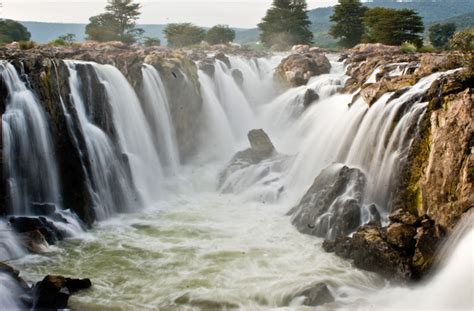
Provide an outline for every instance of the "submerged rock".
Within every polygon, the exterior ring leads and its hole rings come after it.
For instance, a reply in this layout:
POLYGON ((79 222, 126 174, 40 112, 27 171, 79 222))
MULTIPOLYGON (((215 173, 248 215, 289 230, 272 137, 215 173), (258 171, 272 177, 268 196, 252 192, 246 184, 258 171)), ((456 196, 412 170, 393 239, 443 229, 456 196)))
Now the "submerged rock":
POLYGON ((243 73, 238 69, 233 69, 232 72, 232 76, 234 80, 238 85, 242 87, 243 85, 244 80, 243 73))
POLYGON ((295 298, 300 297, 304 297, 302 304, 306 306, 318 306, 333 302, 335 300, 328 288, 327 284, 319 283, 315 285, 298 293, 294 296, 295 298))
POLYGON ((297 206, 292 209, 289 213, 292 217, 292 222, 300 232, 330 239, 333 239, 341 235, 346 235, 354 231, 360 225, 361 219, 361 211, 366 183, 366 179, 365 175, 361 170, 337 164, 329 166, 320 173, 297 206))
POLYGON ((241 151, 236 154, 231 162, 237 162, 235 161, 245 162, 251 164, 256 164, 264 160, 269 158, 276 153, 276 150, 267 134, 261 129, 256 130, 251 130, 248 134, 248 139, 250 143, 251 148, 241 151))
POLYGON ((319 95, 317 94, 315 90, 311 89, 307 89, 305 93, 303 99, 303 106, 306 108, 310 106, 313 102, 319 99, 319 95))
POLYGON ((9 222, 13 229, 20 234, 24 233, 39 232, 50 245, 54 244, 58 241, 63 240, 64 236, 62 232, 50 221, 49 221, 44 217, 40 217, 36 218, 32 217, 10 217, 9 222))

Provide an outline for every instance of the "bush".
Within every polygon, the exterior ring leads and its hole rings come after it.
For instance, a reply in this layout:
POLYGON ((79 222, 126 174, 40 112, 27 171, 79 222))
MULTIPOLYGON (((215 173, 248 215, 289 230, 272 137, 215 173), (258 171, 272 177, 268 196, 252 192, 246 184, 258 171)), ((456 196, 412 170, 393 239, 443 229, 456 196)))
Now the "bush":
POLYGON ((143 44, 145 47, 160 46, 161 44, 161 42, 159 38, 149 37, 145 37, 143 43, 143 44))
POLYGON ((417 52, 417 48, 415 44, 405 41, 407 42, 403 42, 403 44, 401 46, 401 51, 404 53, 413 53, 417 52))
POLYGON ((49 42, 48 45, 55 46, 65 46, 68 44, 63 40, 58 38, 56 39, 55 39, 49 42))
POLYGON ((28 40, 30 41, 20 41, 19 44, 19 48, 22 50, 27 50, 32 49, 36 47, 36 43, 34 41, 28 40))
POLYGON ((219 44, 226 44, 230 42, 233 42, 235 38, 235 31, 228 26, 226 25, 217 25, 208 30, 208 31, 205 37, 205 39, 208 43, 212 45, 219 44))
POLYGON ((451 49, 465 52, 474 51, 474 28, 470 28, 472 29, 467 29, 463 31, 455 33, 449 42, 449 45, 451 49))
POLYGON ((420 48, 419 47, 418 52, 423 53, 432 53, 436 51, 435 48, 434 48, 430 46, 424 46, 420 48))
POLYGON ((176 23, 172 24, 168 24, 164 31, 163 31, 166 37, 168 42, 168 46, 172 47, 177 48, 199 44, 203 41, 206 34, 205 30, 202 28, 194 25, 190 23, 181 23, 177 24, 176 23))

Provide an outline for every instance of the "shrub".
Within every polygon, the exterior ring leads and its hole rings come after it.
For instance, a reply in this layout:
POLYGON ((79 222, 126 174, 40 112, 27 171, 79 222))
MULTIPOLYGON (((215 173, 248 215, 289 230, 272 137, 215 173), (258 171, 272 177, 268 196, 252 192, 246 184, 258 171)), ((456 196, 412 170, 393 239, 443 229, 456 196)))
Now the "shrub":
POLYGON ((435 52, 435 48, 434 48, 430 46, 424 46, 420 48, 419 47, 418 52, 423 53, 431 53, 435 52))
POLYGON ((401 51, 404 53, 413 53, 417 52, 417 48, 416 45, 410 42, 405 41, 401 46, 401 51))
POLYGON ((473 51, 474 49, 474 28, 470 28, 472 29, 467 29, 463 31, 455 33, 449 42, 449 45, 451 49, 466 52, 473 51))
POLYGON ((48 45, 55 46, 65 46, 68 44, 65 41, 59 38, 58 38, 56 39, 55 39, 49 42, 48 45))
POLYGON ((19 46, 21 50, 27 50, 32 49, 36 47, 36 43, 34 41, 28 40, 30 41, 21 41, 19 42, 19 46))
POLYGON ((145 47, 160 46, 161 44, 161 42, 159 38, 149 37, 145 37, 143 43, 143 44, 145 47))

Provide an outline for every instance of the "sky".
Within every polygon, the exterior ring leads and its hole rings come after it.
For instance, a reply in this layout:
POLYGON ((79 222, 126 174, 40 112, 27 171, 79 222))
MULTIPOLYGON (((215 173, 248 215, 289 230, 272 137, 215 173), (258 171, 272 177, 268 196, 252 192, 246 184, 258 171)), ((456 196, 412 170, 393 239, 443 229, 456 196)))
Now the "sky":
MULTIPOLYGON (((271 4, 272 0, 138 0, 143 5, 141 18, 139 23, 146 24, 165 24, 173 22, 191 22, 201 26, 212 26, 218 24, 226 24, 236 27, 248 28, 255 27, 260 21, 271 4)), ((107 0, 4 0, 0 0, 3 5, 0 17, 23 21, 33 21, 79 23, 87 23, 90 16, 102 13, 107 0)), ((307 0, 309 8, 326 7, 335 4, 338 0, 307 0)))

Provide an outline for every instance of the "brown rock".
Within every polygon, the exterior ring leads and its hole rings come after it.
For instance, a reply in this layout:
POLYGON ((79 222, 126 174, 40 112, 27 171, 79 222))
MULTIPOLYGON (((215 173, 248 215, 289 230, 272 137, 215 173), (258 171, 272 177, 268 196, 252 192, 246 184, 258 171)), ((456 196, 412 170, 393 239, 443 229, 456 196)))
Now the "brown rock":
POLYGON ((402 209, 397 209, 389 215, 389 219, 393 222, 397 222, 402 223, 408 225, 414 225, 418 223, 419 219, 414 215, 409 212, 402 209))
POLYGON ((416 234, 416 229, 412 226, 406 224, 398 223, 394 223, 389 225, 387 229, 387 241, 391 244, 400 248, 408 249, 413 247, 415 243, 414 238, 416 234))
POLYGON ((331 66, 330 62, 324 54, 318 53, 296 53, 298 54, 293 54, 282 60, 275 72, 276 77, 293 87, 303 85, 305 85, 311 77, 322 74, 329 73, 331 66))

